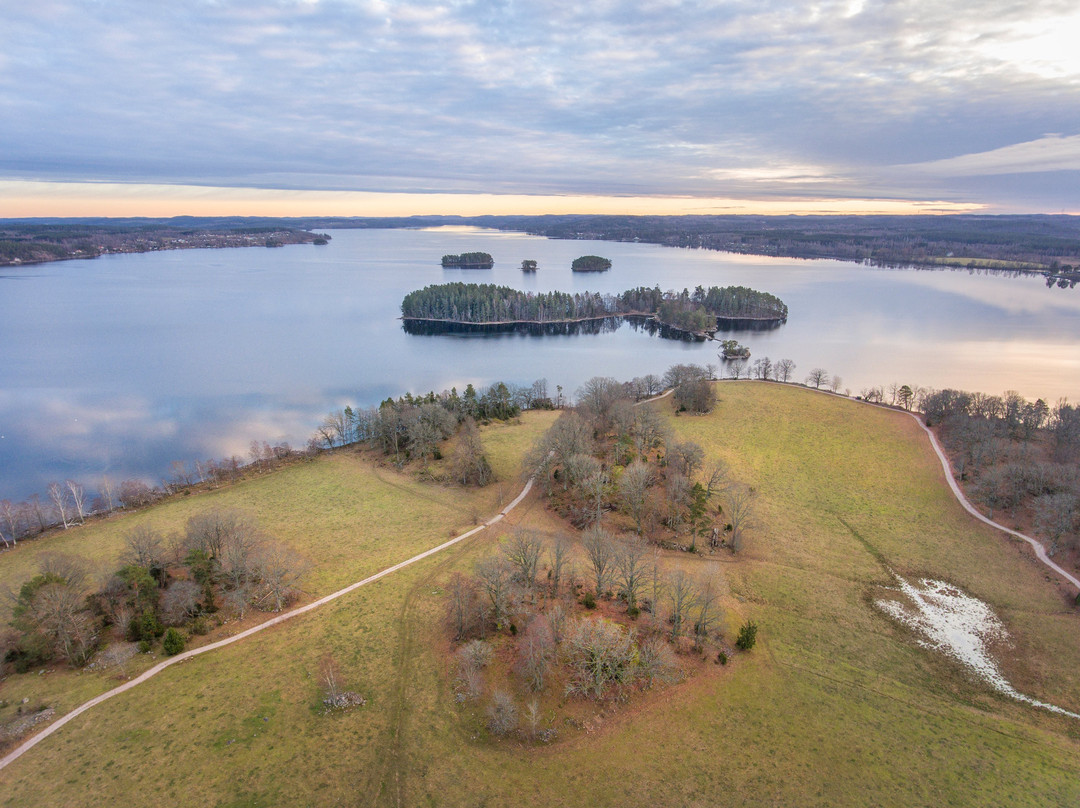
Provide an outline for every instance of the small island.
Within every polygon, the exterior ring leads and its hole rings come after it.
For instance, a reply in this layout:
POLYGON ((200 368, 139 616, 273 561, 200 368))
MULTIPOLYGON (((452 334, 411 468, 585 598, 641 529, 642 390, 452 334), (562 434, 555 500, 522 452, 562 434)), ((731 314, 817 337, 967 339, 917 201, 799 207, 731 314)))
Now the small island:
POLYGON ((600 272, 609 270, 612 265, 611 260, 600 256, 592 255, 584 255, 573 260, 571 268, 575 272, 600 272))
POLYGON ((489 254, 485 252, 469 252, 456 255, 443 255, 441 261, 442 267, 447 268, 478 269, 492 269, 494 264, 493 257, 489 254))
POLYGON ((526 259, 522 261, 521 268, 522 272, 536 272, 539 263, 535 260, 526 259))
POLYGON ((436 325, 435 329, 428 327, 422 333, 438 333, 438 326, 445 326, 447 331, 460 331, 463 327, 483 330, 501 326, 547 326, 626 317, 644 318, 681 334, 700 339, 708 338, 724 323, 769 323, 779 325, 787 320, 787 305, 774 295, 740 286, 685 289, 680 293, 661 291, 659 287, 640 287, 615 295, 590 292, 569 293, 556 291, 543 293, 526 292, 492 284, 471 284, 458 282, 424 287, 405 296, 401 308, 403 321, 436 325))

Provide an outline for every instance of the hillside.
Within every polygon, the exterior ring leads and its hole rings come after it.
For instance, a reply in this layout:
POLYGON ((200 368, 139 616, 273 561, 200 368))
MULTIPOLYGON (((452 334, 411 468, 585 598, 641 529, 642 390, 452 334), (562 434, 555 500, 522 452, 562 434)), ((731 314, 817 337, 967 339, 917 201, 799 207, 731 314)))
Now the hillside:
MULTIPOLYGON (((738 556, 665 552, 665 562, 688 569, 717 560, 730 584, 728 625, 750 616, 761 626, 758 647, 748 656, 627 704, 598 705, 585 730, 560 726, 561 738, 545 748, 492 740, 453 702, 442 622, 450 573, 466 569, 498 539, 491 531, 279 628, 175 667, 72 723, 1 773, 6 804, 338 805, 626 805, 1060 805, 1080 800, 1080 743, 1077 722, 1003 698, 951 662, 923 648, 870 603, 894 583, 891 573, 944 579, 993 606, 1012 635, 1012 645, 998 649, 1003 670, 1020 691, 1072 709, 1080 708, 1079 617, 1036 564, 1011 541, 967 517, 946 488, 939 466, 917 424, 908 416, 792 387, 754 382, 718 384, 719 406, 709 416, 673 416, 670 400, 654 402, 681 440, 695 440, 758 491, 758 522, 738 556), (321 655, 334 652, 351 687, 363 691, 368 705, 341 715, 321 715, 316 675, 321 655)), ((343 453, 62 536, 55 546, 112 561, 121 527, 138 519, 179 526, 201 499, 216 498, 257 511, 261 524, 309 555, 317 572, 308 582, 312 597, 438 543, 499 503, 496 488, 466 496, 375 465, 351 453, 343 453)), ((104 685, 106 676, 58 672, 7 679, 0 693, 10 705, 25 697, 68 707, 104 685)), ((503 480, 552 416, 537 414, 483 435, 503 480)), ((568 527, 531 498, 509 520, 551 533, 568 527)), ((1 582, 15 584, 32 565, 11 553, 0 557, 1 582)))

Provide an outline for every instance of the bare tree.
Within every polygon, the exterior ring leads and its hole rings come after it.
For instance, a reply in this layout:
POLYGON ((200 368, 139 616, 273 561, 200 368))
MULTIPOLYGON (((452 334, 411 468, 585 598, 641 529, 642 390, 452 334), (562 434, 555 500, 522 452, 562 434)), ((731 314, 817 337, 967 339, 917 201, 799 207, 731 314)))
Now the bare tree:
POLYGON ((485 454, 477 426, 471 417, 467 417, 462 424, 453 456, 454 478, 462 485, 485 486, 494 480, 494 473, 485 454))
POLYGON ((683 628, 689 619, 696 600, 697 589, 693 578, 682 569, 677 569, 669 576, 666 589, 670 607, 671 632, 670 636, 673 641, 682 634, 683 628))
POLYGON ((806 381, 807 385, 812 385, 815 389, 819 389, 822 385, 827 383, 829 376, 828 372, 824 369, 820 368, 814 368, 807 377, 806 381))
POLYGON ((615 565, 615 553, 616 549, 613 537, 609 532, 598 526, 594 526, 583 533, 582 544, 592 570, 597 600, 609 589, 615 565))
POLYGON ((86 514, 86 497, 85 490, 82 485, 73 480, 65 480, 65 484, 71 497, 71 501, 74 507, 74 514, 80 524, 84 522, 86 514))
POLYGON ((491 606, 492 614, 497 629, 501 629, 508 621, 510 604, 510 595, 512 580, 512 568, 502 555, 485 557, 476 564, 475 571, 484 592, 487 596, 491 606))
POLYGON ((579 498, 589 506, 583 513, 585 520, 598 524, 601 519, 605 489, 609 480, 607 471, 599 460, 591 455, 579 454, 571 457, 565 469, 579 498))
POLYGON ((488 729, 493 735, 500 736, 506 735, 515 729, 518 724, 518 713, 516 704, 511 696, 503 690, 498 690, 493 693, 487 709, 488 720, 487 725, 488 729))
POLYGON ((542 538, 535 531, 519 526, 502 545, 503 554, 515 569, 517 579, 528 588, 532 589, 535 585, 539 562, 544 545, 542 538))
POLYGON ((635 536, 621 542, 618 546, 616 556, 616 574, 618 584, 626 600, 628 611, 636 614, 638 598, 647 576, 650 555, 648 546, 644 540, 635 536))
POLYGON ((1033 502, 1036 529, 1050 541, 1049 553, 1053 554, 1058 550, 1061 539, 1075 530, 1077 522, 1077 496, 1066 492, 1057 492, 1036 497, 1033 502))
POLYGON ((117 496, 117 485, 115 480, 111 477, 107 475, 103 475, 100 479, 98 486, 99 494, 107 512, 111 512, 116 508, 118 503, 117 496))
POLYGON ((492 655, 492 650, 489 644, 481 640, 472 640, 461 647, 456 654, 456 666, 457 672, 455 689, 460 701, 478 699, 484 690, 484 670, 490 662, 492 655))
POLYGON ((717 564, 713 563, 709 565, 705 573, 698 581, 695 602, 694 633, 697 646, 701 647, 715 628, 722 617, 722 613, 719 602, 726 589, 726 584, 717 564))
POLYGON ((729 489, 725 498, 724 511, 731 529, 731 546, 733 554, 742 548, 745 532, 754 527, 755 501, 755 495, 752 489, 744 485, 735 485, 729 489))
POLYGON ((548 545, 549 578, 552 592, 557 594, 559 590, 568 563, 570 547, 567 538, 562 535, 558 535, 553 542, 548 545))
POLYGON ((691 441, 676 443, 668 452, 668 462, 676 471, 689 479, 698 471, 704 461, 704 451, 700 445, 691 441))
POLYGON ((124 533, 125 549, 121 557, 122 563, 131 564, 148 569, 158 566, 163 566, 164 558, 164 544, 162 536, 148 524, 141 524, 124 533))
POLYGON ((666 422, 657 410, 649 406, 639 406, 634 409, 634 445, 638 454, 643 457, 653 450, 664 446, 670 437, 670 430, 666 422))
POLYGON ((17 540, 19 537, 19 528, 20 518, 19 509, 9 499, 5 499, 0 502, 0 520, 7 529, 7 536, 3 537, 5 544, 9 544, 13 547, 17 545, 17 540))
POLYGON ((669 684, 679 681, 682 675, 675 655, 671 648, 660 636, 648 636, 639 644, 638 653, 638 675, 644 682, 645 689, 650 689, 657 681, 669 684))
POLYGON ((582 618, 575 622, 566 640, 566 653, 573 675, 567 686, 567 692, 599 698, 603 697, 610 687, 630 681, 635 674, 636 661, 635 646, 632 635, 617 624, 601 619, 582 618))
POLYGON ((625 468, 619 480, 619 500, 635 521, 636 528, 639 535, 643 533, 643 526, 649 491, 654 479, 654 474, 652 468, 638 459, 625 468))
POLYGON ((786 383, 789 382, 796 367, 795 363, 791 360, 786 358, 778 361, 775 367, 775 378, 779 381, 786 383))
POLYGON ((773 364, 769 357, 765 356, 755 360, 752 367, 755 378, 759 380, 769 380, 773 372, 773 364))
POLYGON ((71 583, 50 583, 41 587, 35 594, 30 607, 30 619, 46 639, 55 654, 62 656, 72 666, 80 667, 88 661, 96 646, 98 634, 95 622, 85 608, 85 594, 79 586, 71 583))
POLYGON ((202 588, 194 581, 180 580, 172 583, 165 591, 162 596, 159 609, 163 624, 170 626, 179 626, 198 615, 201 610, 200 599, 202 588))
POLYGON ((530 620, 518 645, 518 656, 516 670, 528 687, 535 692, 543 689, 546 675, 552 660, 554 649, 553 636, 548 618, 543 615, 537 615, 530 620))
POLYGON ((833 375, 829 383, 830 388, 832 392, 837 393, 842 385, 842 378, 838 375, 833 375))
POLYGON ((257 574, 257 588, 253 598, 258 607, 271 611, 281 611, 298 593, 298 587, 307 569, 307 564, 295 553, 280 541, 264 541, 260 546, 256 564, 257 574))
POLYGON ((478 593, 475 581, 463 575, 459 572, 454 572, 451 577, 447 589, 448 594, 447 611, 447 624, 455 641, 460 641, 474 634, 478 626, 476 625, 478 613, 477 605, 478 599, 478 593))
POLYGON ((727 362, 727 374, 729 379, 738 380, 746 376, 748 362, 744 359, 736 359, 727 362))
POLYGON ((59 483, 54 481, 48 484, 48 494, 60 519, 64 529, 68 529, 72 523, 68 500, 69 495, 66 489, 59 483))
POLYGON ((340 667, 332 654, 326 652, 320 661, 320 679, 322 683, 325 697, 323 701, 333 704, 337 703, 343 690, 342 678, 340 667))

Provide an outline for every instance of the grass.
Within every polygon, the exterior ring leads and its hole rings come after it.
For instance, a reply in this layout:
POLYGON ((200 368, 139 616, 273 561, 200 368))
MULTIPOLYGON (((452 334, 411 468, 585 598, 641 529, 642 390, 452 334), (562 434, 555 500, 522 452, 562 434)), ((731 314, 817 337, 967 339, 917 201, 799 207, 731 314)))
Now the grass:
MULTIPOLYGON (((177 498, 140 512, 120 515, 20 544, 16 550, 0 555, 0 592, 17 588, 37 572, 43 554, 61 553, 82 559, 92 571, 91 581, 118 568, 126 534, 134 525, 149 524, 165 534, 181 531, 190 515, 213 508, 236 508, 251 514, 265 530, 291 545, 312 564, 303 586, 309 599, 315 599, 445 541, 498 511, 520 488, 520 462, 523 454, 554 419, 555 413, 528 413, 519 424, 495 424, 482 430, 483 442, 499 481, 483 489, 459 489, 419 482, 414 474, 374 465, 370 457, 344 450, 212 491, 177 498)), ((47 675, 12 676, 0 685, 0 697, 10 703, 0 710, 0 723, 9 720, 26 697, 30 707, 43 702, 55 707, 59 715, 117 684, 112 673, 82 673, 54 666, 47 675)), ((140 654, 125 667, 128 675, 138 674, 158 660, 140 654)), ((0 618, 5 624, 10 617, 11 602, 4 597, 0 618)))
MULTIPOLYGON (((1072 709, 1080 707, 1078 617, 1017 545, 965 515, 946 490, 935 458, 911 418, 797 388, 760 383, 722 383, 719 406, 711 416, 671 418, 678 437, 697 441, 758 491, 758 523, 739 558, 717 555, 738 599, 728 620, 729 632, 746 616, 760 625, 757 648, 727 667, 623 705, 596 709, 594 732, 568 731, 548 748, 492 742, 451 698, 441 628, 445 577, 487 551, 496 537, 487 532, 296 621, 179 666, 83 716, 1 773, 5 804, 350 805, 935 805, 1062 805, 1080 802, 1080 725, 998 696, 949 662, 917 646, 912 636, 878 612, 870 601, 890 580, 887 567, 907 576, 944 577, 994 606, 1014 636, 1002 667, 1019 690, 1072 709), (337 655, 349 687, 365 694, 368 706, 340 715, 318 714, 317 660, 329 650, 337 655)), ((384 541, 417 541, 430 526, 421 494, 390 498, 413 529, 408 538, 356 523, 373 554, 384 541)), ((552 530, 559 524, 533 499, 512 519, 552 530)), ((294 493, 290 507, 303 521, 304 499, 294 493)), ((711 560, 681 555, 678 562, 690 566, 711 560)))
POLYGON ((1008 270, 1044 270, 1048 268, 1046 264, 1032 262, 998 259, 963 257, 948 256, 950 257, 933 257, 924 259, 926 263, 950 266, 1008 270))

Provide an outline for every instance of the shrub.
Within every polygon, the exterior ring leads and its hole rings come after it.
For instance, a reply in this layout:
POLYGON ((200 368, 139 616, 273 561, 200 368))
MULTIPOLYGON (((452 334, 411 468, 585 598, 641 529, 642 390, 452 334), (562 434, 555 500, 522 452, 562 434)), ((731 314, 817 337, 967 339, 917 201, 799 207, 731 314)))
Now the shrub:
POLYGON ((596 601, 594 595, 591 591, 587 591, 582 599, 582 605, 586 608, 591 610, 596 608, 596 601))
POLYGON ((184 634, 176 628, 169 628, 165 633, 163 641, 163 649, 166 655, 171 656, 178 654, 184 650, 186 640, 184 634))
POLYGON ((740 629, 735 645, 742 650, 747 651, 751 650, 754 646, 756 642, 756 636, 758 628, 754 622, 748 620, 740 629))
POLYGON ((501 690, 494 693, 487 709, 488 723, 488 728, 491 733, 498 736, 503 736, 516 728, 518 721, 518 714, 517 707, 510 695, 501 690))
POLYGON ((152 646, 150 640, 143 640, 139 641, 138 648, 139 652, 144 654, 148 653, 152 650, 152 646))

